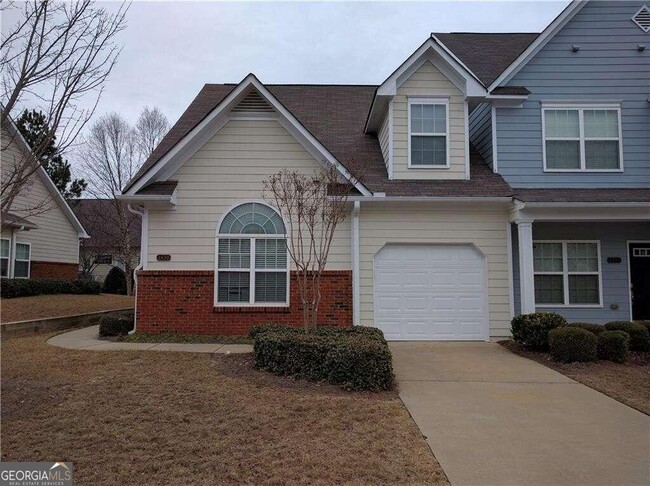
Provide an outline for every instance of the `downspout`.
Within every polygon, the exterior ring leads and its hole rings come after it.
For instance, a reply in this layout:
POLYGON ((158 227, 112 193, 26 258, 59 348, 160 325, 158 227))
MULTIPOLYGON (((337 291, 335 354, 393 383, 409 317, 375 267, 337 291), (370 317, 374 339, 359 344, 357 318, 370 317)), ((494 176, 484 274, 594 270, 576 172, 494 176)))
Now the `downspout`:
POLYGON ((360 201, 354 201, 354 204, 352 212, 352 256, 352 262, 353 270, 352 274, 353 308, 353 325, 356 326, 360 325, 360 277, 359 273, 360 269, 359 254, 360 241, 359 234, 359 225, 360 201))
MULTIPOLYGON (((16 227, 12 228, 10 250, 9 261, 8 276, 13 279, 15 274, 15 261, 16 241, 17 231, 16 227)), ((31 260, 31 254, 30 257, 31 260)))
POLYGON ((147 210, 141 207, 140 210, 133 208, 129 202, 127 209, 132 213, 140 216, 142 220, 141 231, 140 254, 140 262, 133 271, 133 275, 135 287, 134 323, 134 329, 128 333, 130 335, 136 333, 137 323, 137 297, 138 289, 137 272, 143 268, 146 262, 145 261, 147 254, 146 247, 148 242, 145 236, 148 229, 147 224, 147 210))

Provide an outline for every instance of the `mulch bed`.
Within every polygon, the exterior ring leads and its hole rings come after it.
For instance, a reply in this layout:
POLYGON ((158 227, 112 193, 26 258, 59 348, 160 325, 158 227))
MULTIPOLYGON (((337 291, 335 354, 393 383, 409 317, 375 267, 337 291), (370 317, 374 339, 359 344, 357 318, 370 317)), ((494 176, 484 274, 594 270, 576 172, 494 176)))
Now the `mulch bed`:
POLYGON ((592 363, 561 363, 553 360, 549 353, 531 350, 511 340, 505 340, 498 343, 514 353, 541 363, 569 377, 650 416, 650 353, 631 353, 628 362, 619 364, 608 361, 600 361, 592 363))

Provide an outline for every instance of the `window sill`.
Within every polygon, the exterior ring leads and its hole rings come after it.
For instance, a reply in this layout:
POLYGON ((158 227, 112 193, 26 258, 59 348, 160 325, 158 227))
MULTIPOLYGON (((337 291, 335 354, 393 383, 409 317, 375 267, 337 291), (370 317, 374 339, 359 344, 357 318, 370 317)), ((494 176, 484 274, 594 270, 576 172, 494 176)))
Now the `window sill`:
POLYGON ((589 308, 594 309, 603 308, 603 304, 536 304, 535 307, 538 308, 548 309, 549 308, 589 308))
POLYGON ((583 170, 579 169, 544 169, 543 172, 546 173, 622 173, 624 169, 587 169, 583 170))
POLYGON ((409 163, 408 168, 411 169, 449 169, 451 165, 410 165, 409 163))
POLYGON ((286 314, 290 313, 290 307, 287 305, 265 306, 247 305, 249 306, 213 306, 213 313, 265 313, 286 314))

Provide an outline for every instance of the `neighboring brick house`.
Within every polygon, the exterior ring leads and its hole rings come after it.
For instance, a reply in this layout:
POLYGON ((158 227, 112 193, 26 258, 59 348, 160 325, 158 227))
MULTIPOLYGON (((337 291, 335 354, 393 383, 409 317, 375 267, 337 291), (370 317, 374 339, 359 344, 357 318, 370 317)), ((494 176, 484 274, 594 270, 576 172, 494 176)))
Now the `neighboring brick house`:
MULTIPOLYGON (((263 180, 283 168, 309 173, 331 164, 355 186, 347 219, 337 228, 324 277, 320 324, 377 326, 392 340, 484 340, 508 336, 516 305, 528 313, 535 295, 556 294, 546 286, 558 282, 532 266, 563 261, 563 267, 550 269, 567 281, 568 298, 590 299, 596 274, 599 292, 617 287, 599 284, 607 278, 629 282, 628 273, 622 275, 627 259, 618 246, 610 264, 617 272, 595 272, 609 256, 578 235, 562 235, 561 257, 553 254, 557 246, 532 245, 532 220, 595 221, 611 218, 633 222, 619 238, 650 239, 650 166, 631 122, 629 131, 631 178, 610 174, 620 191, 608 189, 608 176, 568 181, 561 174, 540 179, 536 151, 542 152, 540 98, 583 96, 567 92, 556 96, 551 75, 545 84, 511 82, 550 47, 549 58, 561 58, 582 42, 572 32, 572 22, 578 22, 577 35, 589 35, 584 26, 595 18, 606 31, 608 15, 578 15, 586 2, 574 2, 541 34, 433 34, 379 86, 337 85, 264 85, 252 73, 238 84, 206 84, 134 178, 126 186, 121 197, 143 215, 141 269, 138 273, 136 325, 140 331, 239 334, 260 323, 300 324, 302 316, 294 283, 295 270, 282 243, 288 238, 284 215, 262 201, 263 180), (361 166, 363 177, 355 183, 349 172, 361 166), (595 192, 573 188, 601 184, 595 192), (518 280, 517 249, 524 278, 518 280), (499 124, 511 116, 512 125, 499 124)), ((606 8, 617 12, 610 21, 630 35, 617 47, 624 50, 633 79, 641 79, 649 64, 631 18, 642 5, 637 2, 607 2, 606 8)), ((611 299, 587 305, 591 314, 573 313, 572 302, 551 308, 572 318, 631 317, 615 290, 611 299)), ((602 91, 590 90, 590 98, 626 97, 628 93, 614 88, 617 81, 601 78, 602 91)), ((636 103, 636 87, 628 114, 648 123, 648 105, 636 103)), ((590 155, 605 163, 611 146, 593 146, 590 155)), ((545 240, 555 227, 539 223, 545 240)), ((596 223, 589 228, 590 232, 608 230, 596 223)), ((560 146, 552 146, 556 158, 564 153, 560 146)), ((634 300, 645 297, 637 287, 634 300)), ((571 72, 569 62, 561 74, 571 72)), ((594 56, 585 52, 585 63, 594 56)))
MULTIPOLYGON (((1 216, 2 231, 0 241, 0 256, 1 276, 10 278, 53 279, 76 279, 78 275, 79 259, 79 241, 88 237, 84 228, 74 214, 69 205, 59 192, 43 167, 39 165, 13 202, 11 209, 1 216)), ((13 167, 30 159, 31 150, 12 120, 8 117, 8 121, 2 128, 2 150, 0 164, 0 171, 4 182, 10 176, 13 167)))
POLYGON ((114 200, 104 199, 77 199, 70 202, 71 207, 88 232, 89 238, 80 242, 80 259, 79 272, 102 283, 111 269, 117 267, 124 271, 125 267, 124 244, 120 234, 119 214, 117 203, 121 206, 126 222, 131 250, 131 269, 135 269, 139 263, 141 232, 141 218, 128 210, 126 203, 118 203, 114 200))

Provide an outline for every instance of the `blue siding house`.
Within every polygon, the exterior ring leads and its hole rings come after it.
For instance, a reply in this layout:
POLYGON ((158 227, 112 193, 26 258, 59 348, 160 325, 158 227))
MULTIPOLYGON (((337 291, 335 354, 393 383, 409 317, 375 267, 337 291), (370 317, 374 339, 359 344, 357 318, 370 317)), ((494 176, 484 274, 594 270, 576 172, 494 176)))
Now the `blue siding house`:
MULTIPOLYGON (((541 311, 558 312, 570 320, 603 324, 612 320, 650 320, 650 41, 649 8, 641 1, 572 2, 541 34, 532 37, 513 62, 499 73, 487 88, 494 95, 472 106, 469 119, 470 141, 495 171, 502 175, 513 189, 514 205, 511 214, 511 269, 513 314, 541 311), (519 95, 519 104, 512 104, 513 93, 519 95), (509 94, 507 104, 497 94, 509 94)), ((462 59, 464 52, 450 42, 450 49, 462 59)), ((509 40, 503 37, 504 49, 509 40)), ((482 54, 489 60, 490 52, 482 54)))

